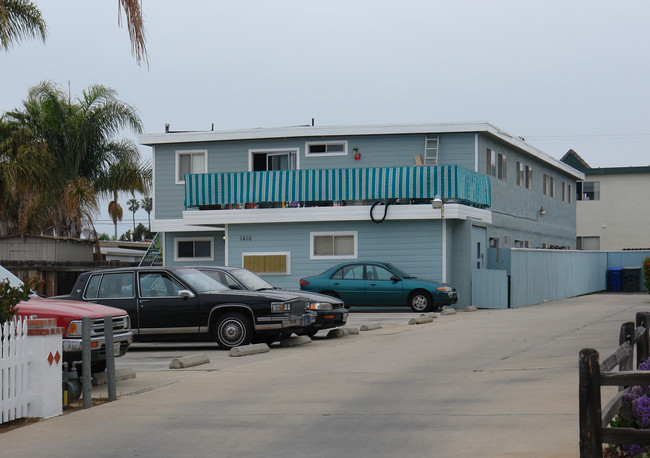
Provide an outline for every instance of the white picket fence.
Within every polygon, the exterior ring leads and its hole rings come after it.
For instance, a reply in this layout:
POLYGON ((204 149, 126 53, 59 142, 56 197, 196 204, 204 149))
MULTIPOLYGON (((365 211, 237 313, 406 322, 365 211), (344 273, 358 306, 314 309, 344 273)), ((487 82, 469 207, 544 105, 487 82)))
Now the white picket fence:
POLYGON ((28 400, 28 358, 26 349, 27 329, 27 320, 18 319, 0 325, 0 423, 6 422, 27 416, 28 400))

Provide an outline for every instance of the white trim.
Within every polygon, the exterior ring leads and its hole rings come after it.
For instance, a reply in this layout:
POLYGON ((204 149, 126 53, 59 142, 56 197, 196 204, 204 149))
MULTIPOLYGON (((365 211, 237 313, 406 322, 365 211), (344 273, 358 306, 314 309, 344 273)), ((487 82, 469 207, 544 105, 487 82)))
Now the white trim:
POLYGON ((201 261, 214 261, 214 248, 215 244, 214 237, 174 237, 174 262, 201 261), (210 241, 210 257, 184 257, 182 258, 178 256, 178 242, 188 242, 186 241, 199 242, 210 241))
POLYGON ((478 133, 476 134, 475 135, 475 152, 474 150, 475 158, 475 172, 479 172, 479 137, 478 133))
POLYGON ((244 266, 244 258, 246 255, 251 256, 265 256, 269 255, 271 256, 280 255, 285 255, 286 259, 287 272, 255 272, 258 276, 271 275, 291 275, 291 252, 287 251, 282 252, 242 252, 241 265, 244 266))
MULTIPOLYGON (((326 221, 370 221, 370 205, 352 206, 254 209, 214 210, 188 210, 183 212, 182 229, 176 230, 220 230, 224 224, 253 224, 326 221)), ((386 221, 413 220, 434 220, 441 219, 439 210, 433 210, 430 204, 417 204, 413 205, 390 205, 387 214, 386 221)), ((480 209, 459 204, 449 204, 445 203, 445 219, 478 220, 488 224, 492 224, 492 211, 485 209, 480 209)))
POLYGON ((348 140, 343 140, 337 141, 331 140, 333 141, 313 141, 305 142, 305 157, 315 157, 338 156, 348 156, 348 140), (332 145, 330 144, 343 145, 344 152, 339 152, 327 153, 329 152, 321 153, 311 153, 309 147, 312 145, 332 145))
POLYGON ((226 224, 224 230, 224 235, 225 239, 224 242, 224 266, 229 266, 229 225, 226 224))
POLYGON ((310 260, 327 260, 350 259, 358 259, 358 231, 324 231, 322 232, 310 232, 310 244, 309 248, 310 260), (318 236, 349 236, 353 236, 354 244, 352 255, 314 255, 314 238, 318 236))
POLYGON ((223 224, 219 225, 207 225, 204 227, 198 227, 194 225, 187 224, 183 219, 163 219, 159 220, 152 220, 152 232, 195 232, 199 231, 204 232, 223 231, 224 230, 223 224))
POLYGON ((174 178, 175 184, 180 185, 185 184, 185 181, 178 178, 179 172, 179 156, 184 155, 188 155, 200 154, 200 153, 204 155, 204 172, 198 172, 192 171, 191 173, 207 173, 208 153, 207 149, 198 149, 196 150, 175 150, 175 167, 174 178))
POLYGON ((300 148, 256 148, 254 149, 248 149, 248 172, 253 171, 253 154, 264 153, 280 153, 284 152, 294 154, 295 158, 295 168, 296 170, 300 169, 300 165, 299 161, 300 157, 300 148))
POLYGON ((229 131, 214 131, 171 133, 145 134, 139 137, 140 144, 151 146, 157 144, 169 144, 189 142, 207 142, 231 140, 244 140, 307 137, 321 136, 342 137, 365 135, 415 134, 438 133, 455 133, 468 132, 489 133, 502 140, 561 170, 578 179, 584 180, 584 174, 527 143, 490 123, 484 121, 480 122, 454 123, 393 125, 350 126, 329 126, 324 127, 302 126, 278 128, 237 130, 229 131))

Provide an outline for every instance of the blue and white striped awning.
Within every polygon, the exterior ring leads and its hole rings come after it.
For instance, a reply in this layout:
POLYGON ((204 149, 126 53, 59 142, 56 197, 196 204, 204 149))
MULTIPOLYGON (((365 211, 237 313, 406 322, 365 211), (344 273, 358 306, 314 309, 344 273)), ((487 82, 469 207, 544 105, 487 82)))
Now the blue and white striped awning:
POLYGON ((185 176, 185 207, 211 207, 219 205, 271 202, 305 202, 390 199, 432 199, 438 194, 444 199, 479 207, 489 207, 491 203, 489 177, 455 165, 433 166, 378 168, 318 169, 192 174, 185 176))

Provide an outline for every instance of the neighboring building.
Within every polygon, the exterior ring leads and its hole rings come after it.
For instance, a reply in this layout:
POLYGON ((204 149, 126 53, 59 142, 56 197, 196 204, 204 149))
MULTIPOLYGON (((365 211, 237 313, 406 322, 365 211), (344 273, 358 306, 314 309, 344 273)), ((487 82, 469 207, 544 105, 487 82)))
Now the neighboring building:
POLYGON ((650 202, 646 196, 650 187, 650 166, 591 168, 574 150, 569 150, 563 157, 561 161, 585 173, 585 179, 577 184, 577 248, 585 250, 601 250, 605 251, 650 249, 650 202))
POLYGON ((472 293, 472 277, 477 270, 502 266, 498 249, 520 247, 553 248, 575 248, 575 185, 585 175, 488 123, 325 127, 302 126, 286 128, 199 132, 166 132, 140 136, 140 143, 153 147, 154 181, 152 229, 163 234, 164 264, 220 264, 248 267, 278 286, 296 288, 301 277, 319 273, 330 266, 351 259, 388 261, 419 277, 439 279, 454 285, 460 293, 459 305, 478 304, 480 294, 472 293), (438 194, 444 202, 443 210, 432 208, 432 201, 438 194), (380 199, 392 204, 374 206, 380 199))

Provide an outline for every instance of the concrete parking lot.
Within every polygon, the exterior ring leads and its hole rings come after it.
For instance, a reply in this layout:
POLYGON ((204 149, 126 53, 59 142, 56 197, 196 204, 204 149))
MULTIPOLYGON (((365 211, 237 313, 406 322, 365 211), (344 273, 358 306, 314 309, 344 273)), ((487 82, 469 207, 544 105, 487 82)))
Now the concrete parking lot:
MULTIPOLYGON (((381 321, 382 329, 331 340, 318 334, 310 344, 291 348, 272 347, 269 353, 234 358, 210 345, 195 346, 174 344, 138 345, 125 357, 118 359, 118 367, 132 367, 137 377, 118 382, 118 401, 55 418, 0 435, 2 456, 102 457, 125 456, 152 457, 198 456, 301 457, 365 456, 380 457, 441 457, 470 456, 493 457, 578 457, 578 352, 585 347, 597 348, 605 357, 617 347, 619 328, 624 321, 633 321, 637 311, 650 311, 650 297, 646 294, 610 294, 585 296, 513 310, 483 310, 436 318, 432 323, 414 326, 406 324, 415 313, 351 313, 350 326, 381 321), (211 363, 187 369, 167 369, 172 357, 205 351, 211 363)), ((102 387, 95 387, 93 395, 100 395, 102 387)))

